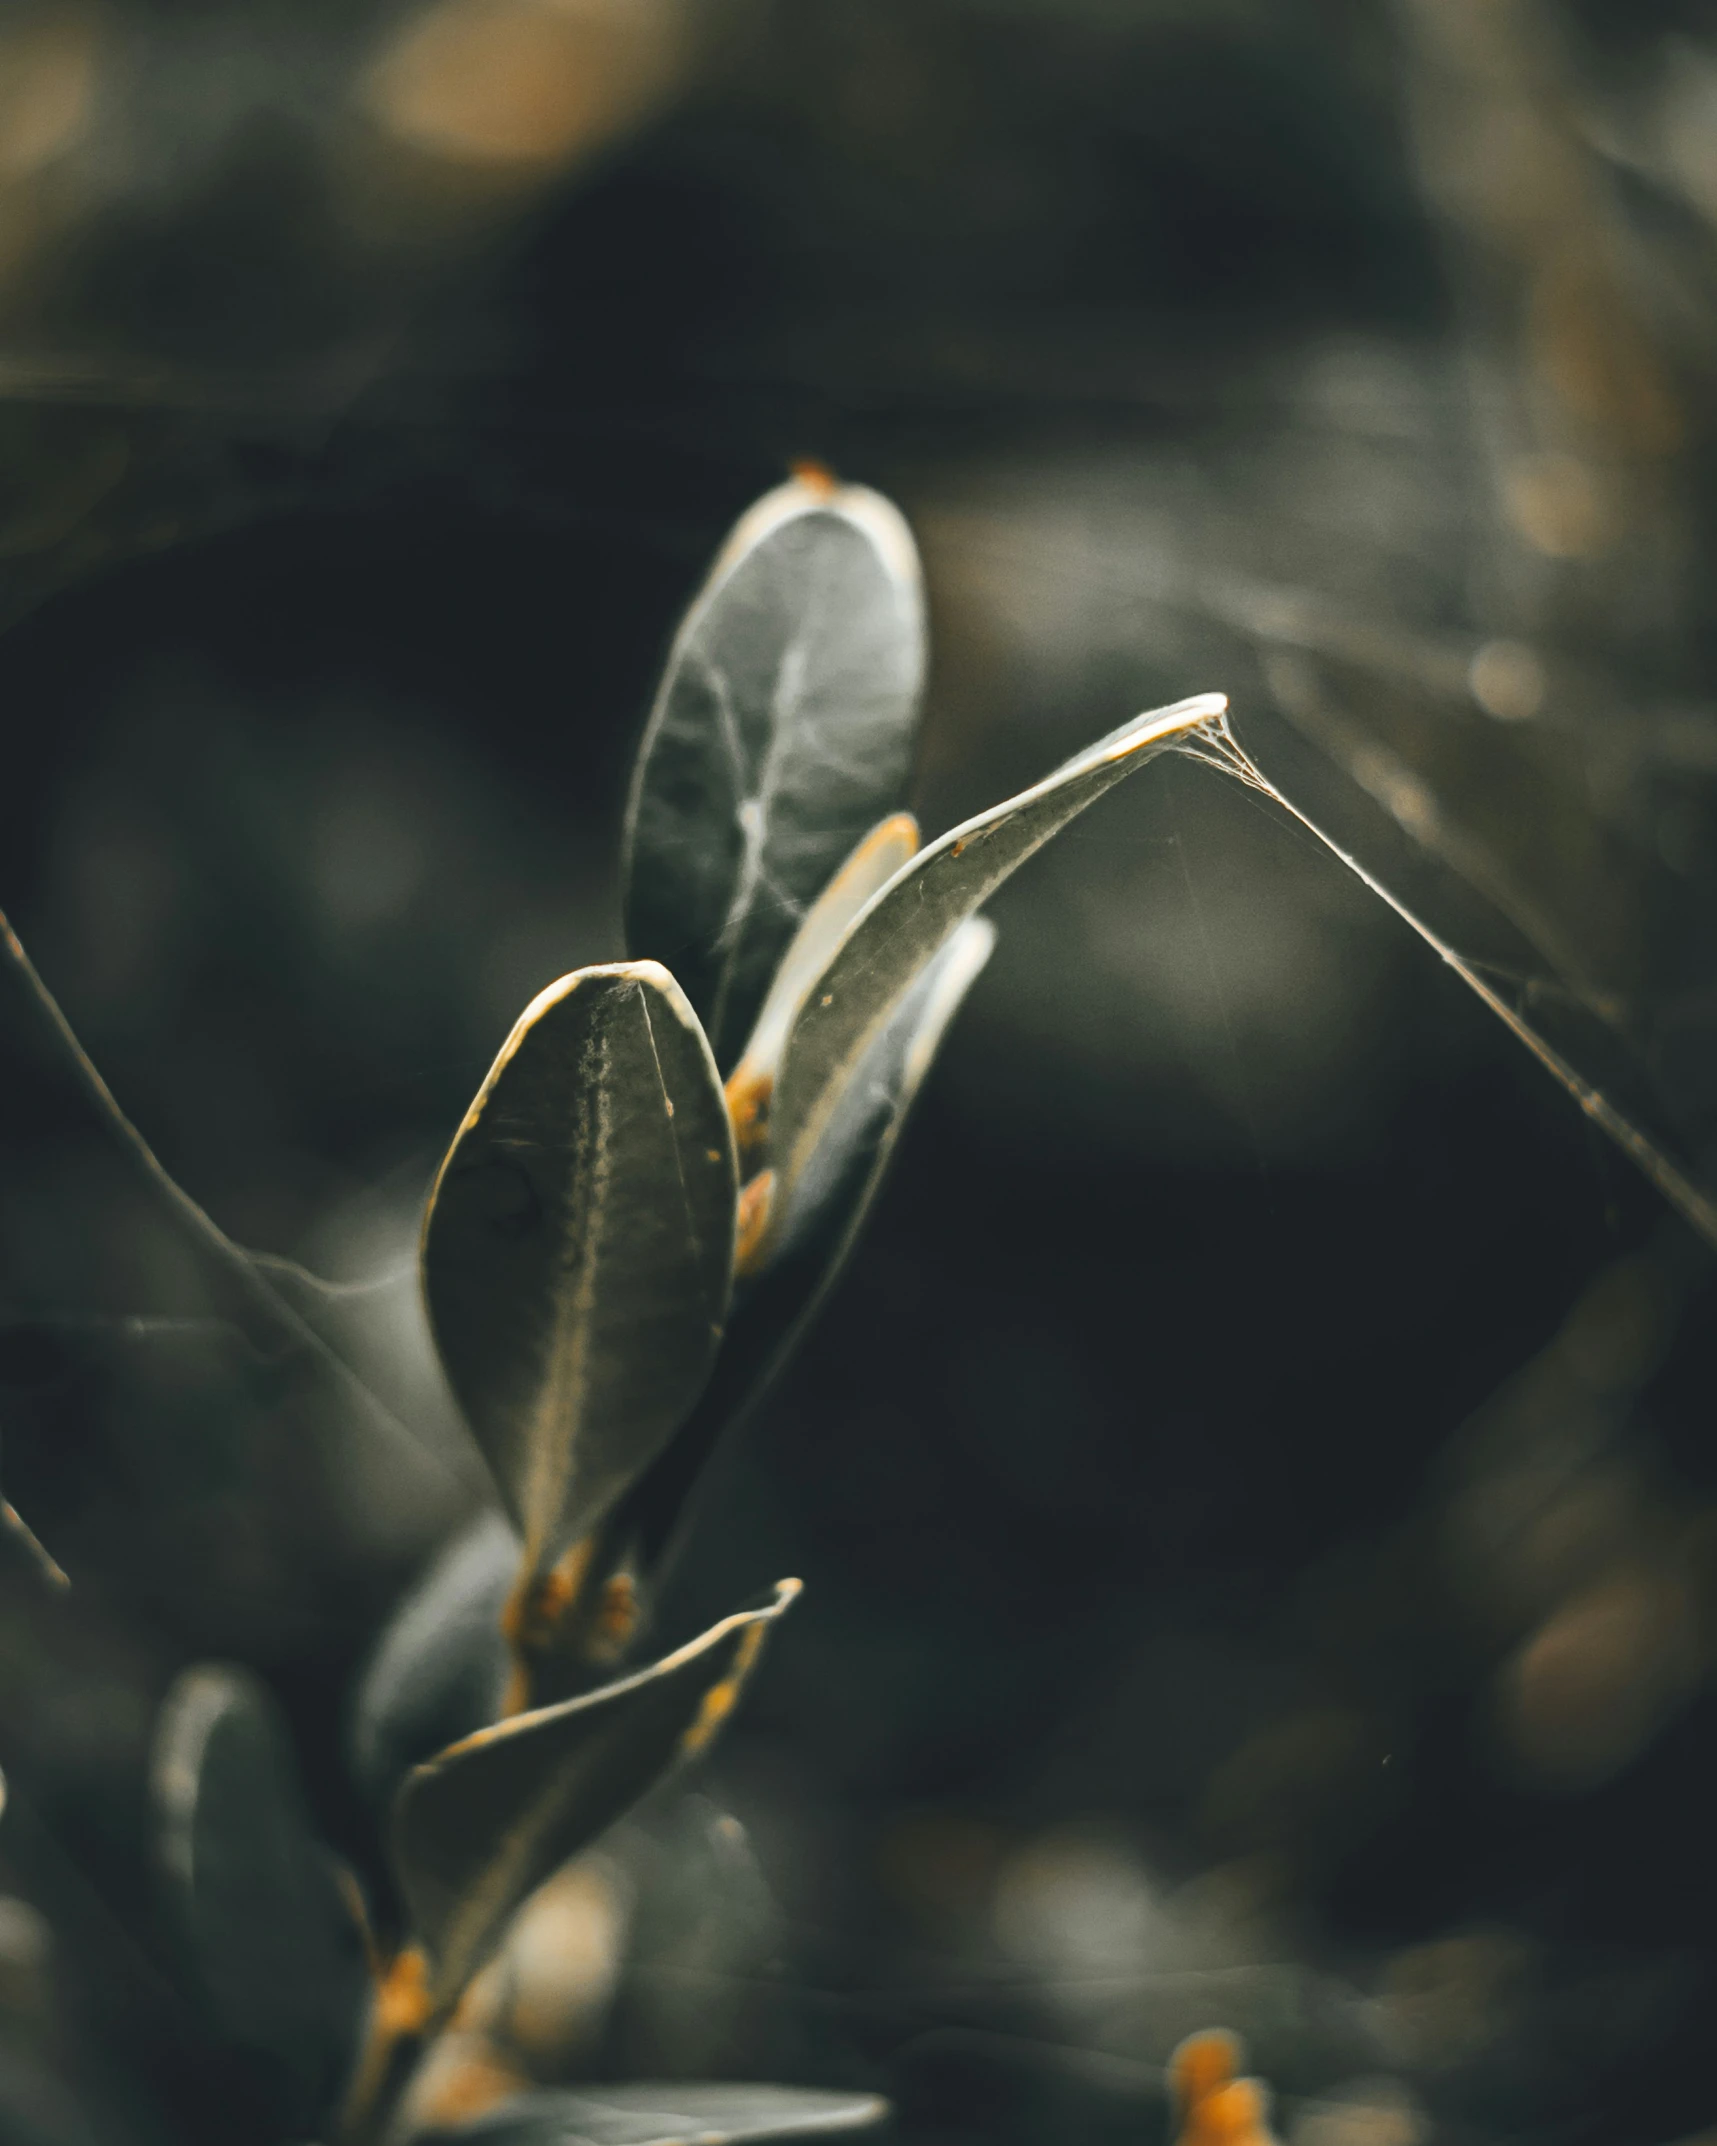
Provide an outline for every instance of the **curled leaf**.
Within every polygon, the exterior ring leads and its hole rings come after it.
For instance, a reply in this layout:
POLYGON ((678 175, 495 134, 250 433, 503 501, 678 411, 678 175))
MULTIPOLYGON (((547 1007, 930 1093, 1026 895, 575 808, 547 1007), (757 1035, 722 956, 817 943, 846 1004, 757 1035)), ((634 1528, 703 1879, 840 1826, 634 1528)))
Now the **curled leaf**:
POLYGON ((454 1389, 537 1571, 592 1529, 672 1435, 702 1390, 721 1338, 731 1287, 737 1179, 731 1129, 707 1039, 676 981, 654 962, 583 969, 543 991, 520 1018, 458 1133, 433 1190, 424 1231, 423 1273, 435 1338, 454 1389))
POLYGON ((310 1829, 286 1732, 267 1693, 254 1679, 234 1669, 202 1665, 180 1675, 164 1703, 155 1739, 150 1783, 158 1849, 172 1917, 182 1937, 199 1995, 223 2037, 253 2055, 283 2122, 312 2125, 326 2112, 352 2060, 367 1975, 361 1933, 332 1859, 310 1829))
POLYGON ((574 2091, 545 2091, 518 2096, 474 2121, 430 2137, 471 2142, 469 2146, 750 2146, 750 2142, 841 2133, 872 2127, 888 2116, 888 2103, 872 2095, 785 2086, 728 2082, 664 2081, 583 2086, 574 2091))
POLYGON ((1035 786, 952 829, 907 863, 858 915, 799 1009, 784 1048, 772 1107, 771 1155, 779 1177, 788 1190, 808 1166, 854 1074, 916 977, 958 924, 975 912, 1022 862, 1117 782, 1225 708, 1224 698, 1211 694, 1138 717, 1068 762, 1035 786))
POLYGON ((678 1760, 703 1750, 730 1711, 770 1625, 798 1594, 798 1582, 783 1581, 767 1604, 736 1614, 649 1669, 591 1693, 511 1718, 462 1741, 407 1775, 395 1806, 391 1844, 396 1876, 426 1960, 427 2019, 441 2017, 488 1955, 516 1906, 562 1862, 588 1844, 678 1760))
POLYGON ((703 1019, 722 1067, 737 1058, 775 970, 802 917, 861 835, 898 797, 908 771, 924 671, 925 635, 919 568, 909 531, 890 503, 866 489, 799 477, 760 500, 737 524, 680 629, 641 745, 626 824, 625 913, 628 947, 671 964, 703 1019))

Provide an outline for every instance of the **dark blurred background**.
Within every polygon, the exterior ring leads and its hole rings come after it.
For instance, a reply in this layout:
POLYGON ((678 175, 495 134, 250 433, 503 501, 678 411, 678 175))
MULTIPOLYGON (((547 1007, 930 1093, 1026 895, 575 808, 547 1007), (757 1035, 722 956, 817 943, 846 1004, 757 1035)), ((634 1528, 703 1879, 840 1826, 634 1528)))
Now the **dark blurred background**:
MULTIPOLYGON (((1429 947, 1274 804, 1203 766, 1162 762, 1084 819, 997 901, 1001 950, 953 1035, 859 1260, 790 1378, 719 1464, 662 1629, 672 1639, 789 1570, 808 1590, 704 1788, 746 1823, 755 1859, 731 1930, 661 1937, 589 2062, 880 2086, 913 2141, 1155 2139, 1163 2057, 1194 2026, 1243 2030, 1293 2146, 1683 2139, 1714 2123, 1717 1495, 1711 1283, 1697 1228, 1717 1190, 1717 617, 1717 47, 1705 9, 1664 0, 342 0, 9 0, 0 23, 0 901, 111 1087, 171 1169, 235 1238, 353 1281, 408 1261, 427 1178, 515 1013, 557 973, 618 952, 614 858, 625 773, 668 634, 730 520, 804 454, 896 497, 925 549, 935 658, 915 802, 933 829, 1008 792, 1143 706, 1220 688, 1253 755, 1633 1127, 1668 1201, 1429 947)), ((343 1696, 386 1607, 454 1509, 398 1511, 375 1475, 344 1487, 373 1570, 273 1637, 225 1627, 219 1593, 101 1585, 86 1477, 17 1436, 6 1485, 80 1583, 64 1603, 6 1574, 0 2002, 11 2042, 55 2042, 140 2139, 237 2137, 219 2068, 163 2027, 108 1956, 140 1948, 140 1754, 165 1680, 193 1652, 261 1659, 295 1712, 327 1825, 354 1833, 336 1753, 343 1696)))

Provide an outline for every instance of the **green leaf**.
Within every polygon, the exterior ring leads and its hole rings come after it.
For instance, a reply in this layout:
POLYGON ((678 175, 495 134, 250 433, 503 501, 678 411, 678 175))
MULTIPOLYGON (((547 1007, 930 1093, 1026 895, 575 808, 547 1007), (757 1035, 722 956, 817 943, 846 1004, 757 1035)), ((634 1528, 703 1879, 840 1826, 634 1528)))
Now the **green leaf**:
POLYGON ((359 1684, 353 1713, 353 1769, 360 1786, 378 1805, 390 1800, 405 1772, 447 1746, 495 1720, 500 1715, 512 1661, 502 1628, 502 1614, 519 1568, 521 1547, 515 1532, 498 1513, 486 1512, 449 1542, 397 1607, 359 1684))
POLYGON ((522 2094, 480 2118, 434 2136, 482 2146, 748 2146, 748 2142, 849 2132, 873 2126, 888 2117, 888 2103, 872 2095, 786 2086, 722 2082, 670 2081, 583 2086, 574 2091, 554 2090, 522 2094))
POLYGON ((608 1532, 610 1555, 597 1565, 613 1565, 629 1552, 647 1580, 666 1558, 697 1480, 722 1432, 754 1406, 794 1350, 845 1265, 890 1165, 904 1123, 951 1019, 990 956, 995 934, 987 920, 973 919, 956 931, 906 996, 846 1089, 823 1142, 788 1199, 768 1265, 739 1290, 716 1370, 682 1431, 617 1510, 608 1532))
POLYGON ((914 980, 960 922, 972 915, 1027 858, 1110 787, 1226 707, 1222 696, 1205 696, 1135 718, 1031 788, 950 830, 906 864, 860 913, 803 1003, 787 1037, 773 1099, 770 1146, 782 1197, 805 1171, 852 1078, 914 980))
POLYGON ((584 969, 543 991, 519 1020, 471 1108, 436 1181, 424 1230, 424 1279, 434 1332, 448 1375, 538 1571, 592 1529, 677 1429, 706 1381, 724 1326, 731 1288, 737 1179, 731 1128, 705 1033, 673 978, 653 962, 584 969))
POLYGON ((368 1978, 361 1933, 331 1858, 310 1829, 284 1727, 266 1691, 250 1676, 220 1666, 199 1666, 182 1674, 169 1691, 157 1725, 150 1781, 158 1849, 172 1918, 181 1935, 201 1999, 223 2037, 255 2057, 283 2123, 314 2124, 340 2089, 354 2052, 368 1978))
POLYGON ((726 1096, 743 1156, 765 1146, 768 1108, 783 1047, 804 998, 823 971, 856 915, 917 851, 920 831, 913 815, 901 812, 882 821, 862 839, 812 905, 784 955, 740 1060, 726 1083, 726 1096))
POLYGON ((595 1839, 679 1759, 702 1751, 730 1710, 771 1625, 798 1593, 798 1582, 783 1581, 767 1604, 735 1614, 649 1669, 591 1693, 511 1718, 462 1741, 407 1776, 395 1807, 390 1845, 398 1881, 428 1963, 428 1985, 436 2016, 443 2016, 495 1943, 513 1911, 559 1864, 595 1839))
POLYGON ((679 631, 641 746, 626 822, 624 902, 628 947, 671 965, 703 1019, 722 1067, 736 1059, 798 922, 860 836, 899 798, 909 768, 925 661, 923 605, 916 551, 902 518, 886 500, 863 488, 797 479, 761 499, 736 526, 679 631))
POLYGON ((907 1115, 936 1056, 947 1027, 989 960, 997 935, 988 919, 973 917, 958 926, 901 999, 836 1099, 823 1135, 799 1173, 779 1192, 779 1218, 771 1234, 775 1250, 770 1265, 815 1265, 820 1277, 814 1293, 818 1299, 846 1258, 885 1175, 907 1115))

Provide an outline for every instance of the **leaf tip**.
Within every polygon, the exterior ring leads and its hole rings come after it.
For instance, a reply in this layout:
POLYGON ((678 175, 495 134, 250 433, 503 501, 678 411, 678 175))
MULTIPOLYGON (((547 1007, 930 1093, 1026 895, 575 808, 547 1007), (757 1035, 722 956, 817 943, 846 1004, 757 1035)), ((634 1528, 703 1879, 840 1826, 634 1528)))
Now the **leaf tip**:
POLYGON ((1165 708, 1144 712, 1106 741, 1103 757, 1110 760, 1123 758, 1145 747, 1165 741, 1225 715, 1229 704, 1226 694, 1208 693, 1194 696, 1165 708))
POLYGON ((839 480, 827 464, 814 457, 800 457, 790 463, 790 474, 794 482, 809 492, 822 504, 834 500, 839 488, 839 480))

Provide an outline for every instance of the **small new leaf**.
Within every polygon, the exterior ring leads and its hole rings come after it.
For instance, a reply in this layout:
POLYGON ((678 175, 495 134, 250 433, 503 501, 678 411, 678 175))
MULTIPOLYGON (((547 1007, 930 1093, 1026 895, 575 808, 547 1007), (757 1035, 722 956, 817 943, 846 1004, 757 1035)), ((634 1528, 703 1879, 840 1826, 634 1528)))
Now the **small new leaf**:
POLYGON ((509 1719, 462 1741, 407 1775, 395 1807, 391 1845, 397 1879, 426 1961, 431 2018, 441 2018, 493 1947, 514 1909, 552 1870, 595 1838, 679 1759, 701 1752, 726 1718, 757 1656, 767 1629, 797 1595, 798 1582, 784 1580, 766 1605, 730 1616, 687 1646, 640 1673, 591 1693, 509 1719))
POLYGON ((189 1957, 199 1994, 222 2035, 256 2057, 281 2118, 292 2126, 315 2124, 338 2091, 352 2055, 367 1973, 361 1935, 331 1859, 309 1828, 284 1727, 264 1688, 237 1670, 205 1665, 181 1674, 164 1702, 154 1745, 151 1786, 159 1854, 171 1910, 189 1957))
POLYGON ((624 901, 628 947, 670 964, 702 1017, 722 1067, 736 1060, 785 949, 804 914, 856 841, 899 797, 909 767, 925 661, 923 602, 916 551, 899 513, 875 492, 796 479, 760 500, 735 528, 679 632, 643 739, 626 816, 624 901))
POLYGON ((871 2127, 888 2116, 888 2104, 876 2096, 775 2085, 722 2082, 672 2081, 583 2086, 574 2091, 542 2091, 519 2096, 481 2118, 430 2137, 469 2142, 469 2146, 751 2146, 751 2142, 842 2133, 871 2127))
POLYGON ((771 1153, 783 1197, 807 1167, 851 1079, 916 977, 958 924, 975 913, 1019 865, 1108 789, 1227 706, 1223 698, 1212 694, 1136 718, 1073 759, 1030 789, 955 827, 908 862, 859 914, 801 1005, 785 1044, 771 1109, 771 1153))
POLYGON ((738 1178, 730 1124, 706 1036, 672 976, 652 962, 580 970, 549 988, 526 1009, 488 1076, 440 1171, 426 1216, 422 1267, 431 1320, 448 1376, 524 1540, 531 1571, 541 1571, 596 1524, 663 1446, 695 1402, 717 1354, 730 1296, 738 1178))

